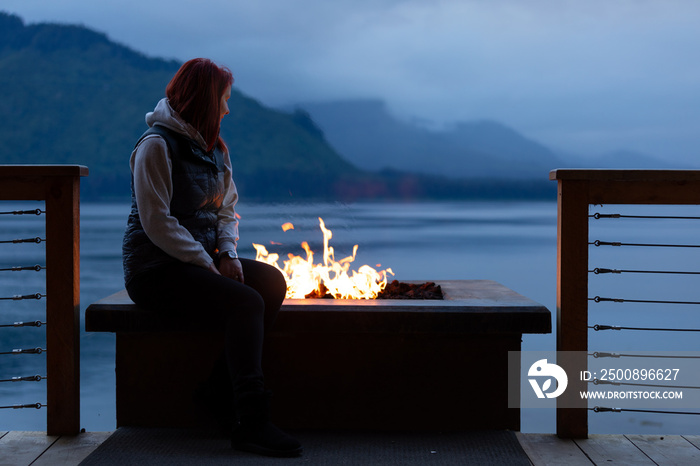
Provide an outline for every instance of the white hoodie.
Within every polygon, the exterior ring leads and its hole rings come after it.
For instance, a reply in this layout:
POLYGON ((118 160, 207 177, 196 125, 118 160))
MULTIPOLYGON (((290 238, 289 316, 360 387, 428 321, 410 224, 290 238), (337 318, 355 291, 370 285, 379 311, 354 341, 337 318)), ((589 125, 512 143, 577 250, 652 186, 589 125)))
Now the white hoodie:
MULTIPOLYGON (((181 261, 208 268, 213 264, 213 260, 198 241, 170 214, 170 204, 173 192, 172 179, 172 163, 165 140, 157 135, 149 135, 140 142, 131 154, 130 165, 134 180, 134 189, 140 220, 146 234, 155 245, 171 256, 181 261)), ((225 175, 224 180, 224 197, 221 208, 217 214, 217 245, 219 252, 231 251, 237 256, 238 224, 234 209, 238 199, 236 187, 232 179, 232 171, 230 157, 227 150, 224 154, 225 175)), ((170 106, 165 97, 159 101, 154 111, 146 114, 146 122, 149 127, 160 125, 182 134, 195 141, 205 150, 207 146, 199 132, 184 120, 170 106)))

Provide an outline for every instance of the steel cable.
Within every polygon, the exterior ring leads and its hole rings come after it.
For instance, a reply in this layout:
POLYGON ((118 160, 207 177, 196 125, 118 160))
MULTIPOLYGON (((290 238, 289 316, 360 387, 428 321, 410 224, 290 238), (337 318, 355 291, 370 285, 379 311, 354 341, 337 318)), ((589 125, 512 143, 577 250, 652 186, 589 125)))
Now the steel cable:
POLYGON ((605 380, 594 379, 587 382, 596 385, 608 385, 619 386, 623 385, 628 386, 650 387, 667 388, 692 389, 700 389, 700 386, 681 386, 671 385, 649 384, 645 384, 625 382, 613 382, 605 380))
POLYGON ((13 354, 11 355, 24 354, 41 354, 47 350, 39 347, 35 347, 37 348, 21 349, 13 349, 12 351, 6 352, 0 352, 0 355, 8 355, 13 354))
POLYGON ((23 295, 17 295, 9 297, 0 297, 0 300, 13 300, 17 301, 19 300, 34 299, 39 300, 43 297, 46 297, 46 294, 36 293, 35 294, 23 295))
POLYGON ((649 219, 672 219, 695 220, 700 220, 700 217, 692 216, 656 216, 634 215, 612 214, 606 214, 596 213, 588 216, 591 218, 597 219, 608 218, 626 218, 649 219))
POLYGON ((45 242, 46 240, 39 237, 34 237, 36 238, 17 239, 11 240, 4 240, 0 241, 0 244, 9 243, 19 244, 20 243, 36 243, 38 244, 42 242, 45 242))
POLYGON ((588 408, 588 410, 591 410, 597 413, 604 412, 633 412, 648 413, 671 414, 699 415, 700 415, 700 412, 691 412, 673 411, 651 410, 630 409, 624 408, 615 408, 601 407, 597 406, 593 408, 588 408))
POLYGON ((46 376, 42 376, 37 374, 38 375, 30 376, 21 376, 13 377, 9 379, 0 379, 0 382, 21 382, 23 381, 38 382, 42 380, 46 379, 46 376))
POLYGON ((700 245, 690 245, 668 244, 641 243, 633 243, 613 242, 609 242, 596 240, 587 244, 592 245, 597 247, 604 246, 613 246, 618 247, 625 246, 648 247, 662 247, 685 248, 700 248, 700 245))
POLYGON ((0 215, 16 215, 33 214, 37 215, 37 216, 45 213, 45 211, 37 208, 38 209, 30 210, 8 211, 4 212, 0 212, 0 215))
POLYGON ((41 327, 42 325, 46 325, 46 322, 44 322, 37 320, 38 321, 28 322, 15 322, 12 324, 0 324, 0 328, 13 327, 41 327))
POLYGON ((589 270, 588 273, 601 274, 605 274, 609 273, 613 274, 630 273, 658 274, 681 274, 696 275, 700 275, 700 272, 680 271, 658 271, 636 270, 615 269, 601 268, 594 268, 593 270, 589 270))
POLYGON ((33 266, 16 266, 8 268, 2 268, 1 267, 0 272, 5 271, 18 271, 33 270, 37 272, 46 269, 46 266, 42 266, 38 264, 37 264, 33 266))
POLYGON ((668 328, 650 328, 630 327, 616 326, 608 325, 596 324, 592 326, 587 327, 596 331, 609 330, 629 330, 652 331, 665 331, 688 332, 700 332, 700 329, 690 329, 668 328))
POLYGON ((657 300, 641 300, 637 299, 615 298, 610 298, 596 296, 592 298, 588 298, 589 301, 593 301, 597 303, 604 302, 627 303, 642 303, 665 304, 675 304, 696 305, 700 305, 700 302, 692 301, 679 301, 657 300))
POLYGON ((678 359, 700 359, 700 356, 680 355, 657 355, 635 354, 618 353, 598 352, 594 352, 592 353, 588 353, 588 356, 592 356, 595 358, 607 357, 616 358, 624 357, 637 358, 655 358, 678 359))
POLYGON ((39 402, 31 404, 18 404, 6 406, 0 406, 0 409, 15 409, 32 408, 39 409, 48 405, 44 404, 43 404, 39 402))

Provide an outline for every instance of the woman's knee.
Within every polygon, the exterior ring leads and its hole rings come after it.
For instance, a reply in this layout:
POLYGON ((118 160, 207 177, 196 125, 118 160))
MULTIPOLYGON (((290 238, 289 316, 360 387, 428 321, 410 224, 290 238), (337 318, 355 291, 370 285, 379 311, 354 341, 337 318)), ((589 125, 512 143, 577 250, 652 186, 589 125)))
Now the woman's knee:
POLYGON ((275 268, 271 267, 273 270, 270 274, 270 286, 271 290, 275 295, 280 296, 282 300, 286 294, 287 288, 287 284, 286 279, 282 272, 275 268))
POLYGON ((254 288, 261 294, 272 298, 281 302, 286 294, 287 284, 284 274, 276 268, 262 262, 246 259, 241 259, 244 270, 244 276, 247 284, 254 288))

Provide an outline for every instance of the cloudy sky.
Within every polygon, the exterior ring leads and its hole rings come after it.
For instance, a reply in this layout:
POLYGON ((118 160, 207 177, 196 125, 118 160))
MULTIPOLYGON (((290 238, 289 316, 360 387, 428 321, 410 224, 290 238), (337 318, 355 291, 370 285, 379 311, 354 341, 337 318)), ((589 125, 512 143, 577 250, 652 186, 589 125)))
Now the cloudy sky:
POLYGON ((358 98, 382 98, 394 114, 405 119, 417 119, 438 126, 464 121, 493 118, 553 148, 581 154, 595 154, 618 149, 636 150, 672 161, 700 161, 700 0, 685 0, 1 0, 0 9, 20 15, 27 24, 47 21, 85 25, 148 55, 183 60, 204 55, 232 68, 238 89, 272 107, 304 102, 358 98))

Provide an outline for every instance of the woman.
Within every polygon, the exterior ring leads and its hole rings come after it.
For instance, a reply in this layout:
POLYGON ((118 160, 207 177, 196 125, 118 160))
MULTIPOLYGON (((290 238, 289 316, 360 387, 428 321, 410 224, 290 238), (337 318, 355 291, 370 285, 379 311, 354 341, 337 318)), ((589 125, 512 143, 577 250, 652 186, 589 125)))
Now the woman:
POLYGON ((237 417, 233 421, 232 446, 237 449, 273 456, 297 456, 303 451, 297 441, 270 424, 267 411, 269 394, 264 389, 261 361, 264 332, 273 322, 284 298, 286 284, 283 276, 273 267, 237 256, 238 224, 234 210, 238 198, 227 148, 219 135, 221 119, 230 112, 228 106, 233 80, 231 72, 209 60, 197 58, 184 63, 167 86, 166 95, 146 117, 149 128, 139 140, 130 158, 132 177, 132 207, 123 243, 123 255, 126 290, 136 304, 153 310, 212 320, 224 328, 226 365, 231 379, 237 417))

